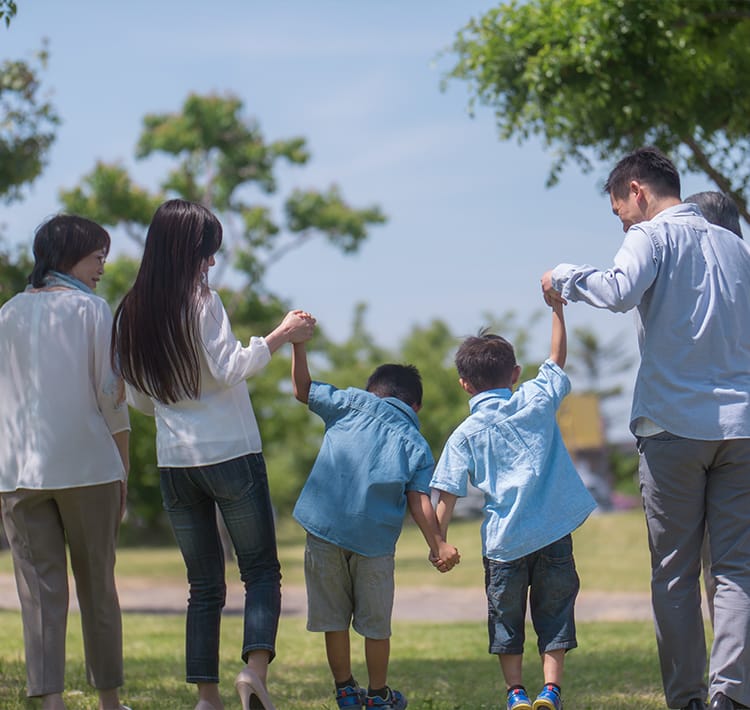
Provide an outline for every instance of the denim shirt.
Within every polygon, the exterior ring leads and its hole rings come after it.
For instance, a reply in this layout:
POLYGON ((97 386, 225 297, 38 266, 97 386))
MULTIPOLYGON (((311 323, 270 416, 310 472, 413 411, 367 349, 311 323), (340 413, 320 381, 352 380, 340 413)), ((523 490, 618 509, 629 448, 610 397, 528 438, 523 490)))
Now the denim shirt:
POLYGON ((579 527, 597 505, 578 475, 563 442, 556 420, 556 412, 570 389, 569 377, 551 359, 541 365, 537 378, 520 385, 514 394, 508 389, 493 389, 476 395, 470 399, 470 415, 450 436, 439 459, 430 486, 461 497, 467 493, 467 479, 485 494, 482 530, 483 555, 491 560, 510 561, 523 557, 556 541, 579 527))
POLYGON ((324 420, 326 427, 320 451, 294 508, 293 516, 307 531, 329 542, 367 557, 393 554, 402 526, 407 504, 406 492, 417 491, 428 494, 434 461, 429 445, 420 433, 417 415, 410 406, 395 398, 380 398, 373 394, 356 388, 340 390, 329 384, 312 382, 309 395, 309 408, 324 420))
POLYGON ((713 440, 750 437, 750 246, 730 231, 708 223, 694 204, 680 204, 664 210, 652 219, 630 227, 610 269, 602 272, 590 266, 557 265, 552 274, 552 285, 569 301, 582 301, 620 313, 636 308, 641 361, 634 389, 630 426, 634 434, 639 421, 646 419, 676 435, 692 439, 713 440))

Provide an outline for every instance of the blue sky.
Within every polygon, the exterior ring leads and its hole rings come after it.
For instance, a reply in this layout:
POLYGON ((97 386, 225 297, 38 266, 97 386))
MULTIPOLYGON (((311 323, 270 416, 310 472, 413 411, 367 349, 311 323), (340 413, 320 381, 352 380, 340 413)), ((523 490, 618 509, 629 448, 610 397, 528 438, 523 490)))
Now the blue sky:
MULTIPOLYGON (((497 3, 480 0, 346 0, 286 1, 224 0, 211 4, 189 0, 131 0, 127 2, 18 0, 18 14, 7 31, 0 25, 0 59, 26 57, 47 36, 51 57, 44 81, 63 120, 46 172, 28 191, 23 202, 0 207, 0 220, 10 241, 30 244, 35 226, 59 209, 58 190, 74 186, 98 159, 124 162, 137 182, 151 187, 164 172, 164 161, 135 162, 134 149, 145 113, 177 111, 189 92, 232 92, 242 97, 247 114, 256 118, 268 140, 304 135, 313 158, 306 167, 282 170, 280 190, 336 185, 354 206, 378 204, 389 217, 387 225, 375 229, 358 255, 345 257, 323 243, 311 243, 285 257, 267 274, 270 287, 298 306, 313 312, 335 340, 348 335, 355 303, 368 303, 367 327, 382 345, 394 346, 415 326, 440 317, 459 336, 473 333, 486 323, 486 313, 516 312, 522 322, 544 306, 538 281, 544 271, 562 261, 608 267, 623 235, 600 186, 611 165, 602 165, 586 176, 570 165, 556 188, 544 188, 552 158, 537 139, 523 144, 499 141, 490 110, 479 108, 473 120, 467 113, 467 86, 454 83, 441 92, 440 78, 450 65, 450 56, 439 56, 462 26, 497 3)), ((566 311, 569 328, 584 326, 596 329, 604 340, 618 337, 631 353, 636 349, 632 314, 616 315, 573 304, 566 311)), ((532 356, 543 359, 547 351, 547 320, 535 328, 532 356)), ((703 177, 685 176, 683 193, 713 188, 703 177)), ((616 414, 615 436, 626 437, 627 405, 616 414)), ((132 250, 126 237, 113 233, 117 248, 132 250)), ((629 391, 633 373, 623 379, 629 391)))

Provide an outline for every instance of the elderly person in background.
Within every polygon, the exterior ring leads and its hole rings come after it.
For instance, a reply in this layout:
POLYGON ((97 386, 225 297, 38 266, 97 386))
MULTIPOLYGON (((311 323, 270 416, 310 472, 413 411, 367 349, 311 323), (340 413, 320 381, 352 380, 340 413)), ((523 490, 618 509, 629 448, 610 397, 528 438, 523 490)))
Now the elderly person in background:
POLYGON ((63 710, 66 629, 69 598, 66 552, 69 548, 81 616, 88 682, 99 692, 98 710, 123 710, 118 691, 123 682, 121 615, 114 577, 116 539, 125 503, 128 462, 129 419, 122 386, 111 367, 110 350, 112 315, 106 301, 94 295, 110 245, 109 233, 95 223, 77 216, 55 216, 37 229, 33 247, 35 262, 26 291, 15 296, 0 309, 0 496, 3 520, 11 549, 24 629, 28 696, 41 698, 43 710, 63 710))

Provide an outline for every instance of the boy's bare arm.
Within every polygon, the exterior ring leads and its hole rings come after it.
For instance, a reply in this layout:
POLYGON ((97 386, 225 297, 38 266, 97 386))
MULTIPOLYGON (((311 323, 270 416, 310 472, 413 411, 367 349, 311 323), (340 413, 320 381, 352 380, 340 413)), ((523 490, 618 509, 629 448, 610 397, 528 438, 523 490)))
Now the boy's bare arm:
POLYGON ((551 305, 552 309, 552 329, 550 359, 557 364, 560 368, 564 368, 567 356, 567 338, 563 310, 563 303, 559 301, 553 301, 551 305))
POLYGON ((309 393, 311 384, 311 378, 307 360, 305 342, 293 343, 292 356, 292 366, 291 370, 294 395, 298 401, 308 404, 309 393))
POLYGON ((447 540, 447 532, 449 524, 451 520, 457 497, 456 495, 441 490, 436 508, 436 515, 440 531, 443 539, 447 540))
POLYGON ((442 572, 448 571, 460 561, 459 551, 453 546, 448 544, 441 535, 434 509, 427 494, 416 491, 407 491, 407 501, 411 515, 421 531, 430 549, 430 559, 437 568, 442 572))

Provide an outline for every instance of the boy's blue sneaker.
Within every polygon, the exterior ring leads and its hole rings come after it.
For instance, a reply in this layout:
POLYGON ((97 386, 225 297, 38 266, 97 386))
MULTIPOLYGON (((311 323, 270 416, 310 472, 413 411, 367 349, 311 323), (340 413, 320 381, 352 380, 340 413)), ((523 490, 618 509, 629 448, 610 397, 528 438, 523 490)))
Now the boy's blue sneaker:
POLYGON ((533 710, 562 710, 563 704, 559 689, 555 686, 551 684, 547 684, 543 688, 533 703, 533 710))
POLYGON ((339 708, 361 709, 365 701, 366 691, 358 685, 355 680, 355 685, 336 688, 336 701, 339 708))
POLYGON ((507 700, 507 710, 532 710, 531 702, 525 689, 521 687, 514 687, 508 691, 507 700))
POLYGON ((406 697, 398 691, 388 688, 388 693, 385 699, 377 695, 373 696, 367 695, 365 699, 365 708, 381 708, 385 710, 404 710, 408 704, 406 697))

